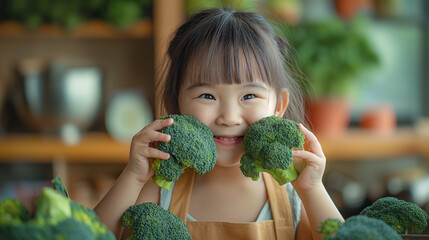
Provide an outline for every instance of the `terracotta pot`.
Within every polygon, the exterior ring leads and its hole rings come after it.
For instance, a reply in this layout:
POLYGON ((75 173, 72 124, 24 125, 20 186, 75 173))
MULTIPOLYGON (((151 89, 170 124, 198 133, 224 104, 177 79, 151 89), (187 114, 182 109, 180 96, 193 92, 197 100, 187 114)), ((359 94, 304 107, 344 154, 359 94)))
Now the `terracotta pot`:
POLYGON ((342 18, 347 19, 351 19, 355 17, 359 12, 359 11, 372 9, 373 7, 373 0, 335 0, 335 6, 338 13, 342 18))
POLYGON ((388 104, 383 104, 385 105, 380 105, 374 106, 364 111, 360 118, 359 122, 359 126, 364 129, 370 130, 376 132, 380 134, 392 134, 396 128, 396 115, 394 110, 392 106, 388 104))
POLYGON ((345 100, 338 98, 327 98, 325 99, 320 99, 309 101, 307 101, 307 110, 310 122, 310 126, 315 134, 333 136, 339 136, 343 134, 347 129, 350 121, 350 109, 348 104, 345 100))

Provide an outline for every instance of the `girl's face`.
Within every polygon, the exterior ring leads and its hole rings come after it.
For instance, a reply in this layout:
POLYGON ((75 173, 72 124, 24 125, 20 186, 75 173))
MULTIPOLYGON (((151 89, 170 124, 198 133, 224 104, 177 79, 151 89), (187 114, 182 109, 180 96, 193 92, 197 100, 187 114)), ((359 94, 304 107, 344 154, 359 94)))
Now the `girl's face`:
POLYGON ((209 127, 213 134, 217 149, 218 158, 216 164, 220 166, 233 166, 238 165, 241 157, 244 153, 244 148, 242 143, 243 137, 249 126, 261 118, 273 115, 282 116, 287 105, 287 92, 281 95, 286 98, 286 102, 282 104, 277 105, 276 91, 261 81, 251 82, 239 84, 213 84, 199 83, 195 84, 188 80, 184 80, 179 92, 178 100, 180 113, 186 115, 190 115, 194 116, 209 127), (284 106, 284 109, 278 105, 284 106))

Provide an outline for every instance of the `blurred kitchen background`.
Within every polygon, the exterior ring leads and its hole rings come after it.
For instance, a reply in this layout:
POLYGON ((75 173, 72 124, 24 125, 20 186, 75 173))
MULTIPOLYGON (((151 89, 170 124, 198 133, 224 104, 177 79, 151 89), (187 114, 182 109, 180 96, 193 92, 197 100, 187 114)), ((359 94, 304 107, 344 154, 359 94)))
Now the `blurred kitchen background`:
POLYGON ((388 195, 414 202, 429 211, 429 0, 218 0, 208 1, 186 0, 0 0, 0 197, 10 196, 17 198, 31 206, 31 202, 43 186, 49 185, 50 180, 60 173, 70 192, 71 198, 92 208, 115 180, 128 160, 130 138, 158 115, 156 87, 158 71, 169 34, 187 17, 195 11, 224 4, 263 14, 273 23, 279 34, 287 37, 295 49, 293 53, 297 60, 289 63, 292 69, 301 69, 311 87, 306 87, 309 125, 318 136, 328 160, 324 182, 335 202, 346 217, 355 214, 379 197, 388 195))

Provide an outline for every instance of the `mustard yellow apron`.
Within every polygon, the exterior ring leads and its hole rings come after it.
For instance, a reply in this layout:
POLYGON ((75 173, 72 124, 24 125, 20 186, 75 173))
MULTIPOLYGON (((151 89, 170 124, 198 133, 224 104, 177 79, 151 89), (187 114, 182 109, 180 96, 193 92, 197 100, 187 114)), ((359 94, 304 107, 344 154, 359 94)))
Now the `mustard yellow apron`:
POLYGON ((244 223, 216 222, 196 221, 187 221, 187 217, 195 173, 195 171, 187 170, 176 183, 174 188, 170 207, 170 211, 183 220, 186 224, 191 235, 194 240, 227 239, 239 240, 240 239, 250 240, 255 239, 294 239, 294 232, 292 216, 288 198, 285 187, 280 185, 267 173, 263 173, 263 175, 273 219, 265 221, 244 223))

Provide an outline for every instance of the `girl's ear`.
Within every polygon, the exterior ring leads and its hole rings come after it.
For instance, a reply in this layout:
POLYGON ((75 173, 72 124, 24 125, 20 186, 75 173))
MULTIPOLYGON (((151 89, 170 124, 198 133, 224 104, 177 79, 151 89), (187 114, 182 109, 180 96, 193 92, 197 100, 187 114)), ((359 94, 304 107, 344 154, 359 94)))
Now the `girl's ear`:
POLYGON ((282 89, 279 95, 275 111, 274 115, 276 116, 283 117, 284 113, 285 114, 289 101, 289 94, 287 89, 285 88, 283 89, 282 89))

